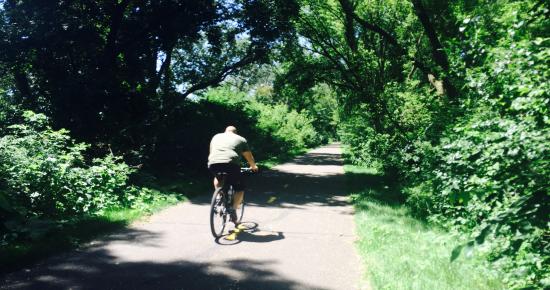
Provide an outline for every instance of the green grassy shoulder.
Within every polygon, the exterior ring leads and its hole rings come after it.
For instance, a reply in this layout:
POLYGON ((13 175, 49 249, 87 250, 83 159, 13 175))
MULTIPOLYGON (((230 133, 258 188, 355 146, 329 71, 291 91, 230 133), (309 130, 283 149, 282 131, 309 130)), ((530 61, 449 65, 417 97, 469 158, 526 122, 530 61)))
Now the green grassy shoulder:
POLYGON ((124 228, 136 220, 143 219, 167 207, 188 199, 188 192, 193 192, 198 188, 204 188, 204 181, 197 185, 181 181, 168 184, 158 185, 154 188, 142 188, 143 195, 129 207, 108 209, 98 213, 73 220, 57 221, 47 223, 43 222, 40 226, 45 226, 45 230, 31 239, 0 245, 0 273, 13 271, 32 264, 47 257, 76 248, 85 243, 102 236, 124 228))
POLYGON ((357 245, 358 250, 365 265, 367 279, 374 289, 436 289, 440 290, 473 289, 504 289, 504 285, 499 280, 497 274, 489 269, 483 258, 475 255, 468 257, 462 257, 450 263, 450 257, 452 250, 459 242, 456 236, 428 223, 414 218, 407 207, 403 203, 403 197, 395 187, 395 182, 377 173, 375 169, 346 165, 345 169, 348 181, 350 196, 356 210, 355 218, 357 231, 359 238, 357 245))

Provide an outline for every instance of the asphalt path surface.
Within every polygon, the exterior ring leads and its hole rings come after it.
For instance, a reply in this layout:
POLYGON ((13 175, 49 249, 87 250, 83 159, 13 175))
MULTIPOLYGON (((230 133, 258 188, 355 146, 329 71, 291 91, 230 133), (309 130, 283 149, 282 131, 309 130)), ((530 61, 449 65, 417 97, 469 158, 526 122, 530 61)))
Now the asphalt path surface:
POLYGON ((241 233, 234 242, 222 238, 215 241, 210 232, 208 219, 210 196, 205 194, 186 202, 169 208, 151 217, 145 222, 137 222, 127 229, 90 243, 78 250, 48 259, 32 267, 0 277, 0 289, 262 289, 368 289, 367 284, 361 281, 361 265, 354 246, 353 208, 348 204, 345 191, 345 181, 339 145, 333 144, 312 151, 288 163, 283 164, 250 178, 245 196, 246 204, 243 221, 250 229, 241 233))

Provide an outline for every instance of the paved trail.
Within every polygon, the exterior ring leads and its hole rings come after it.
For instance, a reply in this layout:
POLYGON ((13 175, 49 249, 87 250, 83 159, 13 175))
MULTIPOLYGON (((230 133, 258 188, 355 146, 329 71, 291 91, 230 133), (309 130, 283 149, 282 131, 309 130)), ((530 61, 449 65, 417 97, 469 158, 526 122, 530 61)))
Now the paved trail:
POLYGON ((262 289, 359 289, 361 267, 353 243, 355 239, 352 207, 346 202, 343 171, 339 145, 331 145, 314 150, 303 156, 250 179, 244 221, 257 225, 255 231, 239 234, 239 241, 233 242, 221 240, 216 243, 210 233, 208 224, 209 196, 205 195, 173 207, 153 216, 145 223, 138 223, 126 230, 109 236, 79 250, 50 259, 34 267, 0 278, 0 288, 5 289, 262 289))

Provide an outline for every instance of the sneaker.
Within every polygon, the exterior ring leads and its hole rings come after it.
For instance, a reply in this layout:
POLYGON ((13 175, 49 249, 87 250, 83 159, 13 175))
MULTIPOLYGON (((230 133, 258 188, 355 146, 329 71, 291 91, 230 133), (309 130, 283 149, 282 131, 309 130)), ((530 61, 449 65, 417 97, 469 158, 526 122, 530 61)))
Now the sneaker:
POLYGON ((229 232, 231 233, 224 238, 226 240, 232 241, 236 240, 237 237, 242 231, 236 227, 234 229, 229 232))
POLYGON ((227 240, 232 241, 236 240, 237 236, 237 234, 238 233, 234 232, 224 238, 227 240))

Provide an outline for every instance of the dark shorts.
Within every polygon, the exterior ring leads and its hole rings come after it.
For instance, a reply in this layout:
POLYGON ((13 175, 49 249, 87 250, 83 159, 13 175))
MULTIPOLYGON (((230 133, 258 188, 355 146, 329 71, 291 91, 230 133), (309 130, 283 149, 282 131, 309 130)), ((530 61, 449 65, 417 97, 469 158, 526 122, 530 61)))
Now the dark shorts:
POLYGON ((213 175, 215 176, 219 173, 223 172, 227 173, 227 177, 226 181, 233 185, 234 189, 237 191, 241 191, 245 189, 244 179, 239 165, 232 163, 218 163, 214 164, 210 164, 208 168, 213 175))

